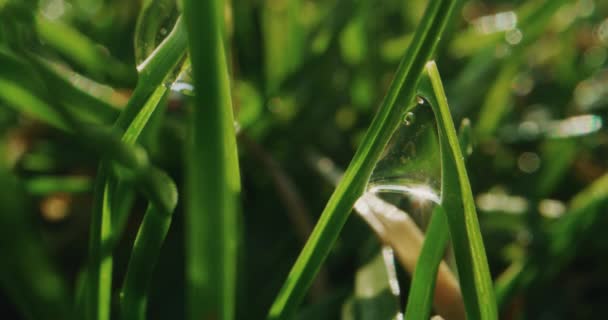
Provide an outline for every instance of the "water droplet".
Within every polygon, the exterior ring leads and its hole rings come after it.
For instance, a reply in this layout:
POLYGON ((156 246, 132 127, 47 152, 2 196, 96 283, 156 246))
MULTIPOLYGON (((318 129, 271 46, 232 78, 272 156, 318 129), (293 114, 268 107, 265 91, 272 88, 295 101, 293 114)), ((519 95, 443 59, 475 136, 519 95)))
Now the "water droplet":
POLYGON ((403 117, 403 121, 406 126, 410 126, 411 125, 415 122, 415 114, 412 112, 407 112, 403 117))
POLYGON ((417 97, 418 106, 414 107, 415 112, 408 112, 404 114, 402 120, 405 125, 401 126, 395 131, 373 171, 367 188, 368 192, 387 204, 386 208, 392 207, 399 212, 406 212, 406 216, 410 215, 424 228, 434 206, 439 200, 439 183, 441 176, 441 169, 436 122, 432 108, 421 107, 420 104, 428 103, 421 97, 417 97))
POLYGON ((425 103, 425 99, 421 96, 417 96, 416 99, 417 104, 419 105, 423 105, 425 103))

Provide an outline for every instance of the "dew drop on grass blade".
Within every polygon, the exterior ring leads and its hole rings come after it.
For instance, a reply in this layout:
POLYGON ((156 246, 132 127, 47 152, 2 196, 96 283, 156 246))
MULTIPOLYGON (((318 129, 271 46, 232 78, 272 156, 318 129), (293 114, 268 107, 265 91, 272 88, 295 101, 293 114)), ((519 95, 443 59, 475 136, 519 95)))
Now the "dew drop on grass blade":
POLYGON ((398 252, 398 256, 403 264, 411 271, 417 258, 417 254, 408 248, 402 251, 400 247, 404 242, 421 244, 423 235, 420 230, 424 230, 433 209, 439 202, 441 172, 436 130, 432 109, 421 106, 403 114, 402 122, 393 134, 383 152, 372 173, 365 192, 355 204, 355 209, 369 224, 385 243, 394 247, 398 252), (408 224, 412 230, 402 230, 408 224))
MULTIPOLYGON (((441 160, 436 119, 433 110, 423 97, 416 97, 416 106, 407 109, 402 116, 402 122, 394 132, 373 171, 365 192, 355 204, 355 209, 364 219, 386 245, 394 250, 401 265, 411 274, 413 273, 422 249, 424 240, 424 232, 433 214, 443 214, 439 207, 441 203, 441 160)), ((462 312, 462 303, 458 283, 456 279, 446 263, 442 262, 439 266, 439 272, 434 301, 435 306, 441 313, 450 315, 462 312)), ((442 228, 447 235, 447 227, 442 228)))
POLYGON ((175 23, 179 15, 176 1, 172 0, 145 0, 142 4, 142 8, 138 17, 134 37, 135 59, 138 66, 142 64, 147 58, 169 33, 172 27, 175 23))

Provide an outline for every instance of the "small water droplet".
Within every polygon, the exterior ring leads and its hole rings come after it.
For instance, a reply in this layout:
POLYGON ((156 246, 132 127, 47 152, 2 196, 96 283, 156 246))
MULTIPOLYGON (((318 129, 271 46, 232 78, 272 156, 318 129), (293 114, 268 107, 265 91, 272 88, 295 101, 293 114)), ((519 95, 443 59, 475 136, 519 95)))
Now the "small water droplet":
POLYGON ((161 28, 159 31, 159 33, 163 36, 167 35, 168 31, 167 28, 161 28))
POLYGON ((403 117, 403 121, 406 126, 412 125, 415 121, 415 114, 412 112, 407 112, 403 117))
POLYGON ((422 105, 426 102, 425 101, 423 97, 419 96, 416 97, 417 104, 422 105))

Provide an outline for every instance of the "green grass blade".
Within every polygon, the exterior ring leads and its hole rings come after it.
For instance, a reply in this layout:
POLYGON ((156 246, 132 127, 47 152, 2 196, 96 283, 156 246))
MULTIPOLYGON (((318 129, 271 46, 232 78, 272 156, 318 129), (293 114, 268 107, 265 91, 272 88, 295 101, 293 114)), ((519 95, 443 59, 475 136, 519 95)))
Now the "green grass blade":
MULTIPOLYGON (((57 93, 61 103, 71 107, 74 111, 94 120, 100 124, 109 124, 116 120, 119 113, 119 109, 106 101, 86 91, 86 89, 77 87, 74 83, 74 80, 70 80, 68 76, 74 78, 74 75, 66 75, 68 71, 62 70, 57 66, 52 65, 52 63, 42 58, 37 58, 36 68, 49 86, 49 89, 57 93)), ((100 90, 102 86, 90 80, 87 84, 91 87, 89 90, 100 90), (96 84, 96 86, 91 85, 96 84)))
POLYGON ((127 144, 131 145, 135 144, 140 135, 156 109, 159 105, 164 96, 167 92, 167 86, 162 85, 157 87, 157 88, 151 95, 135 118, 133 120, 123 135, 122 140, 127 144))
POLYGON ((82 193, 91 191, 92 187, 92 182, 90 178, 86 176, 38 176, 25 181, 25 188, 30 194, 37 195, 46 195, 59 192, 64 193, 82 193))
POLYGON ((111 243, 111 199, 112 193, 108 192, 109 186, 102 177, 108 176, 107 166, 102 163, 98 171, 94 189, 93 206, 89 239, 89 252, 87 274, 88 278, 85 305, 85 319, 95 319, 106 320, 110 318, 111 291, 112 281, 112 255, 106 244, 111 243))
POLYGON ((127 85, 134 82, 136 75, 135 70, 130 69, 128 66, 104 53, 102 49, 95 43, 77 30, 66 24, 58 20, 50 20, 39 14, 35 19, 35 23, 36 30, 42 41, 67 57, 86 70, 96 78, 101 79, 106 78, 123 85, 127 85))
POLYGON ((388 92, 347 170, 342 180, 332 195, 309 239, 293 267, 269 312, 268 319, 283 319, 291 317, 300 303, 316 274, 335 242, 355 202, 363 192, 373 168, 390 137, 399 123, 406 106, 410 105, 425 64, 432 56, 457 1, 433 0, 429 4, 412 42, 399 66, 388 92))
POLYGON ((187 44, 186 33, 181 18, 178 18, 172 30, 169 34, 145 61, 138 66, 139 74, 139 78, 137 86, 127 104, 115 124, 115 127, 124 130, 138 113, 150 94, 164 81, 167 76, 176 66, 185 54, 187 44))
POLYGON ((34 95, 30 91, 18 84, 5 78, 0 75, 0 98, 13 108, 19 111, 50 124, 55 127, 65 130, 69 130, 69 126, 60 115, 56 111, 52 106, 48 105, 45 101, 34 95))
MULTIPOLYGON (((109 291, 105 289, 102 281, 111 282, 111 278, 107 279, 111 272, 111 258, 109 248, 118 236, 112 233, 112 222, 113 210, 131 197, 131 191, 119 194, 116 190, 128 190, 121 187, 121 182, 111 175, 109 164, 102 160, 96 180, 96 202, 113 197, 117 198, 114 204, 110 203, 103 206, 97 205, 92 215, 90 239, 87 302, 85 306, 87 319, 108 319, 109 311, 109 291), (101 264, 110 266, 103 270, 99 268, 101 264)), ((127 128, 138 116, 143 107, 140 120, 147 120, 153 112, 153 108, 146 108, 145 103, 151 93, 157 89, 183 56, 187 45, 183 26, 179 18, 172 31, 150 56, 139 67, 139 80, 136 88, 127 105, 118 118, 114 126, 119 129, 126 129, 127 135, 123 138, 132 145, 146 123, 138 120, 134 123, 133 127, 127 128)), ((115 156, 123 154, 126 167, 139 172, 135 172, 135 179, 141 179, 147 165, 140 164, 141 156, 121 143, 115 143, 93 132, 90 138, 102 138, 98 142, 108 154, 115 156)), ((151 99, 159 101, 164 89, 160 89, 152 95, 151 99)), ((161 197, 162 190, 150 195, 161 197)), ((125 221, 125 217, 118 217, 119 221, 125 221)), ((150 106, 157 107, 153 102, 150 106)), ((118 227, 123 224, 117 223, 118 227)))
POLYGON ((405 320, 412 320, 416 319, 424 320, 429 319, 434 296, 435 298, 435 307, 438 313, 446 319, 465 319, 461 301, 461 297, 443 296, 440 288, 436 289, 437 276, 440 264, 443 258, 449 235, 449 231, 446 213, 440 205, 434 208, 429 224, 425 233, 425 240, 413 274, 405 312, 405 320))
MULTIPOLYGON (((435 296, 435 308, 439 315, 447 319, 465 319, 463 300, 459 289, 449 291, 442 288, 436 288, 437 275, 449 237, 449 230, 446 213, 440 205, 435 208, 425 234, 425 239, 416 267, 412 276, 412 281, 405 311, 405 319, 429 319, 433 300, 435 296)), ((472 134, 470 121, 465 118, 462 122, 458 133, 459 143, 462 153, 466 158, 472 151, 472 134)))
POLYGON ((163 243, 171 223, 173 211, 177 203, 177 189, 171 179, 160 171, 155 174, 158 180, 158 185, 162 187, 161 193, 165 196, 159 200, 163 202, 155 201, 150 203, 145 214, 134 243, 125 278, 121 293, 121 319, 145 319, 146 297, 149 282, 152 277, 156 260, 157 260, 163 243))
POLYGON ((190 121, 188 152, 186 156, 186 258, 187 314, 188 319, 233 319, 235 310, 236 263, 237 256, 239 199, 240 195, 240 177, 237 153, 229 78, 222 33, 223 27, 223 1, 217 0, 202 1, 184 0, 184 16, 188 31, 190 54, 195 88, 194 106, 190 121))
POLYGON ((429 62, 426 66, 427 75, 422 84, 422 91, 429 100, 435 112, 437 120, 442 154, 442 205, 447 214, 451 237, 454 247, 461 287, 468 319, 494 319, 498 318, 492 283, 482 238, 479 227, 475 205, 460 145, 453 122, 439 73, 434 62, 429 62))

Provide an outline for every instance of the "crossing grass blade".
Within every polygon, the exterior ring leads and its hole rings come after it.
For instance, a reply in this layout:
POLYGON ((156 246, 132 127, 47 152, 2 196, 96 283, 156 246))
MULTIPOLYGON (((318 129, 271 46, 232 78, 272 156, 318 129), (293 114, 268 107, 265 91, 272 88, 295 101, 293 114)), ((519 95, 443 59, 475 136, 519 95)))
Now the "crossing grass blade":
POLYGON ((431 0, 428 6, 408 50, 402 60, 386 95, 363 140, 340 183, 332 195, 310 237, 293 267, 269 312, 268 319, 288 319, 294 314, 320 267, 330 251, 350 213, 354 203, 363 192, 373 168, 386 144, 400 121, 401 116, 414 97, 414 93, 426 63, 432 56, 457 1, 441 0, 431 0))

